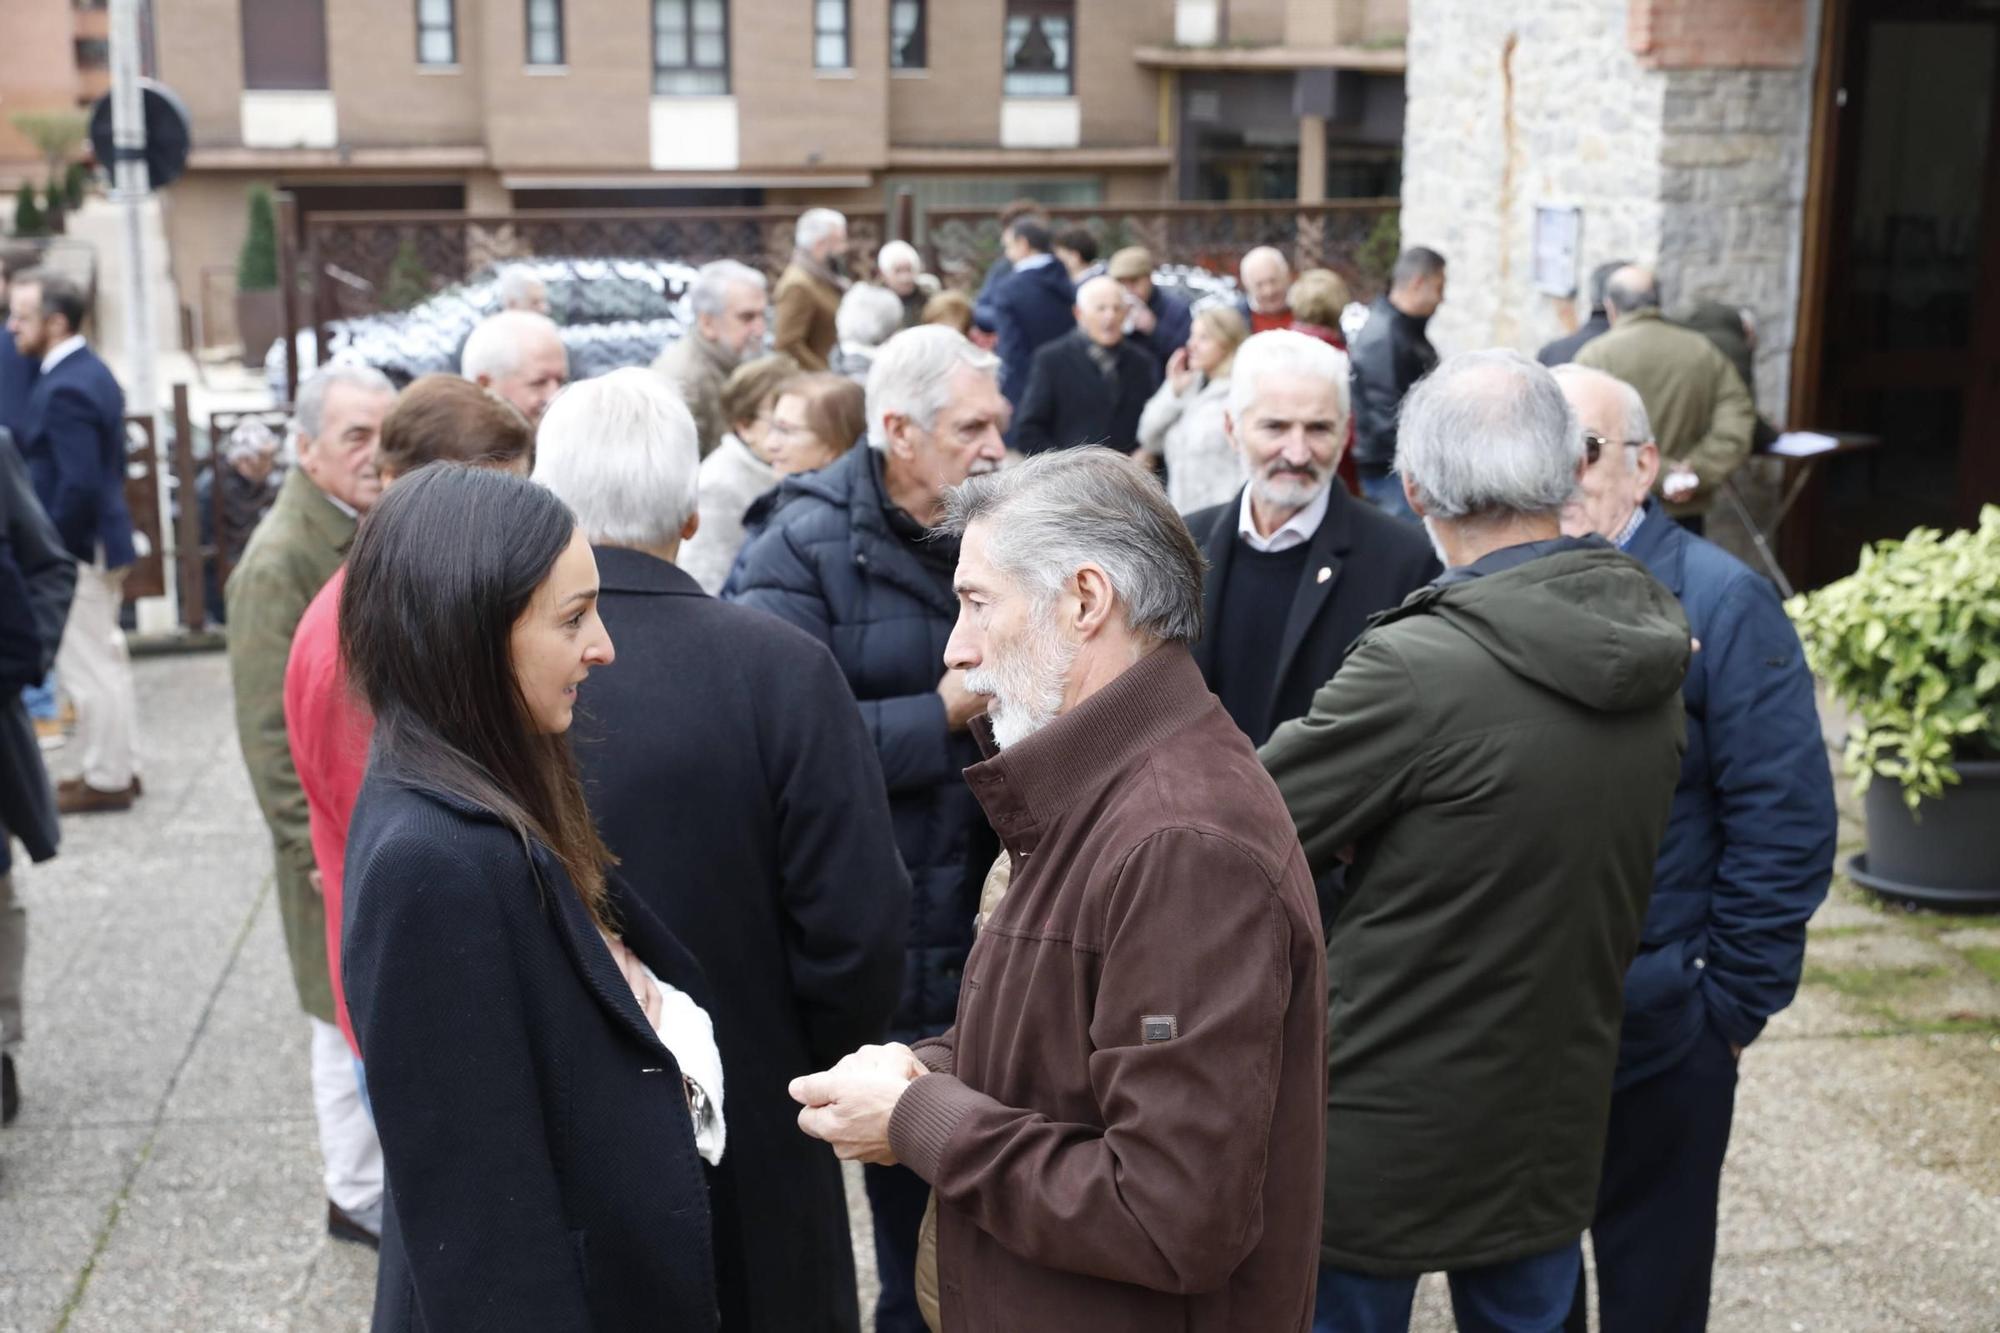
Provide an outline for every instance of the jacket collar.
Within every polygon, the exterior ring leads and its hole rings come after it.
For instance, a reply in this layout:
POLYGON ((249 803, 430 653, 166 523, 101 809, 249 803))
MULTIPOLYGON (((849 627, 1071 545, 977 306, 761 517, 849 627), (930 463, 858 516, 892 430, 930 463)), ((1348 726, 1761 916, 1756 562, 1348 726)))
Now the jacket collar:
POLYGON ((1645 517, 1625 551, 1643 563, 1654 576, 1679 599, 1685 587, 1685 552, 1691 535, 1670 516, 1655 498, 1649 496, 1645 502, 1645 517))
POLYGON ((352 542, 359 520, 345 513, 326 496, 296 463, 286 473, 277 503, 296 507, 303 524, 328 547, 344 553, 352 542))
MULTIPOLYGON (((526 852, 546 911, 554 920, 572 962, 602 1008, 631 1036, 650 1049, 665 1055, 666 1050, 624 979, 560 861, 547 846, 531 841, 526 852)), ((513 836, 494 812, 458 794, 431 787, 406 784, 410 790, 468 819, 494 825, 513 836)))
POLYGON ((661 595, 707 596, 695 579, 675 564, 645 552, 623 547, 595 545, 591 548, 597 562, 601 591, 661 595))
POLYGON ((887 510, 892 503, 888 497, 880 452, 863 443, 853 447, 840 463, 852 467, 852 489, 850 497, 851 545, 855 563, 930 605, 941 614, 956 618, 958 607, 945 579, 942 585, 910 548, 909 540, 893 529, 887 510))
POLYGON ((974 731, 987 758, 965 770, 965 778, 996 831, 1010 849, 1031 854, 1046 826, 1086 804, 1114 778, 1161 743, 1218 706, 1186 646, 1166 642, 1091 697, 1004 752, 996 752, 983 720, 974 731))

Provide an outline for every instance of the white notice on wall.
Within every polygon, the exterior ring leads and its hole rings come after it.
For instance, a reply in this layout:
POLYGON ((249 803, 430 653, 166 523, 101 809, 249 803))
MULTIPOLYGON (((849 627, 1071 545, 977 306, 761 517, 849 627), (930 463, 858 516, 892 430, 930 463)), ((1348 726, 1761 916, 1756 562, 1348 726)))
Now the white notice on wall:
POLYGON ((1839 447, 1839 439, 1815 432, 1783 432, 1769 447, 1769 453, 1791 457, 1808 457, 1832 451, 1839 447))
POLYGON ((1534 236, 1533 277, 1536 291, 1556 298, 1572 296, 1577 292, 1577 258, 1580 241, 1581 213, 1579 208, 1542 205, 1536 208, 1534 236))

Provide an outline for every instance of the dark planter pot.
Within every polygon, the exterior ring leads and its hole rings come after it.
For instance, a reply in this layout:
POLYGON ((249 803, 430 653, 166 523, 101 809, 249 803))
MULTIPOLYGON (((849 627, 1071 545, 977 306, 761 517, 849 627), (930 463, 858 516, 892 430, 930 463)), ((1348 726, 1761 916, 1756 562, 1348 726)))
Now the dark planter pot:
POLYGON ((235 310, 239 337, 243 347, 243 364, 253 368, 261 367, 271 344, 283 336, 283 316, 279 290, 239 291, 235 298, 235 310))
POLYGON ((1943 798, 1923 798, 1914 817, 1903 801, 1900 783, 1878 777, 1871 783, 1864 802, 1868 851, 1851 859, 1848 869, 1854 882, 1882 896, 1944 911, 2000 911, 2000 762, 1962 762, 1955 765, 1962 781, 1946 788, 1943 798))

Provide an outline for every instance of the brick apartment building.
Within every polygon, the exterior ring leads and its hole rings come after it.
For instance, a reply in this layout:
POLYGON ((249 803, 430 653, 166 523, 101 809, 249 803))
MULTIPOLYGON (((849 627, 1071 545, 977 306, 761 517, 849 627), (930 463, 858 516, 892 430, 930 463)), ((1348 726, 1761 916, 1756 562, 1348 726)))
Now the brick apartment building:
POLYGON ((291 190, 303 211, 437 209, 490 213, 511 209, 816 203, 880 210, 903 187, 924 207, 996 204, 1026 192, 1053 203, 1394 194, 1400 157, 1403 0, 152 0, 158 75, 191 109, 196 142, 187 177, 170 192, 169 240, 180 298, 220 319, 253 181, 291 190))
POLYGON ((109 88, 108 14, 105 0, 7 0, 0 8, 0 186, 10 192, 24 179, 40 185, 46 172, 38 151, 11 123, 18 113, 84 109, 109 88))

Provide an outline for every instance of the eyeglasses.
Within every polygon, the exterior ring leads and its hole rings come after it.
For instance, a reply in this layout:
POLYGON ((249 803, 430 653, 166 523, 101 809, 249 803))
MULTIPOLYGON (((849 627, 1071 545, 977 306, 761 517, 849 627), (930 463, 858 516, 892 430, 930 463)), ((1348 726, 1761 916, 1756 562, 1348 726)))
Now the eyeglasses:
MULTIPOLYGON (((1599 461, 1604 449, 1615 442, 1586 429, 1583 433, 1583 439, 1586 446, 1587 465, 1594 465, 1599 461)), ((1627 448, 1637 448, 1643 445, 1644 441, 1625 440, 1616 442, 1627 448)))

